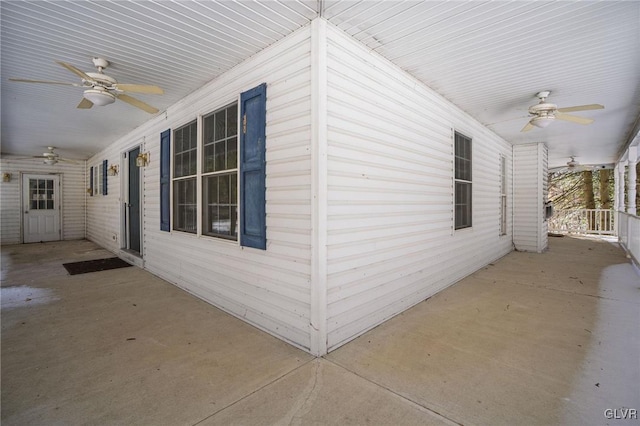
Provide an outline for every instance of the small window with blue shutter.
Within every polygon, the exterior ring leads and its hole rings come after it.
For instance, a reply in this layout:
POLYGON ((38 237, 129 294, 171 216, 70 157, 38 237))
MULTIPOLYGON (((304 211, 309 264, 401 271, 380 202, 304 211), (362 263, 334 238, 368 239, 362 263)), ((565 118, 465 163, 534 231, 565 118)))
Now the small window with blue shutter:
POLYGON ((266 140, 266 83, 240 94, 240 105, 236 102, 203 116, 201 120, 194 120, 175 129, 161 133, 161 229, 177 231, 237 241, 243 246, 266 250, 266 162, 265 158, 266 140), (200 180, 201 196, 197 197, 197 181, 200 180), (202 220, 195 225, 199 210, 202 220), (202 163, 197 167, 198 159, 202 163))

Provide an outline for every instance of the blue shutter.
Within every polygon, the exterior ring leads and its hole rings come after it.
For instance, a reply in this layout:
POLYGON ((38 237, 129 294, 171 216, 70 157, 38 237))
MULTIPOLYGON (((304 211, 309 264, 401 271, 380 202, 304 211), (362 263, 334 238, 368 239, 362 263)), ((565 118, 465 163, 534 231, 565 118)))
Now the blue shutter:
POLYGON ((170 231, 170 151, 170 129, 169 129, 161 133, 160 150, 160 229, 163 231, 170 231))
POLYGON ((107 195, 107 180, 108 172, 107 174, 108 168, 108 164, 106 158, 103 162, 102 166, 103 170, 103 177, 102 175, 103 181, 103 195, 107 195))
POLYGON ((266 250, 266 221, 265 198, 266 187, 265 180, 266 173, 265 148, 266 104, 266 83, 241 94, 240 109, 241 124, 240 135, 240 216, 240 245, 266 250))
POLYGON ((94 192, 93 182, 94 180, 94 168, 92 167, 90 167, 90 196, 93 196, 94 192))

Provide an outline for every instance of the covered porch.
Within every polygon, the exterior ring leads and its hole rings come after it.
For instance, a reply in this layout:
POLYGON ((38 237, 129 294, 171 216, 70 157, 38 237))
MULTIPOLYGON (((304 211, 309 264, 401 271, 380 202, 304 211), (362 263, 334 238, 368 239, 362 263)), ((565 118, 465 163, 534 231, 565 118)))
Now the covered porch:
POLYGON ((137 267, 69 276, 61 263, 108 257, 112 254, 87 240, 2 246, 2 423, 6 425, 37 424, 204 424, 573 424, 630 424, 640 399, 640 278, 616 242, 592 238, 549 238, 549 250, 541 254, 513 252, 324 357, 317 359, 231 316, 137 267))

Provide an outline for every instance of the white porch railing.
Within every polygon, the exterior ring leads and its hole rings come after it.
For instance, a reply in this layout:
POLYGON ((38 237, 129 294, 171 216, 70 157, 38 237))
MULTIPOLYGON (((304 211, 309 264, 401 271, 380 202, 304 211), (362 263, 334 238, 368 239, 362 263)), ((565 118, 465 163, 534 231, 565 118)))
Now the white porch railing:
POLYGON ((625 249, 628 253, 632 255, 636 263, 640 262, 640 217, 619 211, 618 214, 618 238, 619 242, 625 249))
POLYGON ((578 234, 613 235, 617 234, 614 221, 615 215, 613 210, 605 209, 576 209, 574 210, 556 210, 548 222, 548 228, 549 232, 567 234, 573 233, 578 234))

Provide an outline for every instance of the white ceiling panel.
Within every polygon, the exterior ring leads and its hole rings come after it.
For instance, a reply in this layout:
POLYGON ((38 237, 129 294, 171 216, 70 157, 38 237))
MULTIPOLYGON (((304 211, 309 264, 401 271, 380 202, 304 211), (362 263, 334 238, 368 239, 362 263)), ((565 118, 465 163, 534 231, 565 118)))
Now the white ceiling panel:
POLYGON ((65 61, 85 71, 94 71, 91 58, 98 55, 112 62, 106 73, 121 82, 158 85, 166 91, 163 96, 145 95, 135 96, 162 110, 259 51, 291 33, 321 14, 325 19, 419 79, 512 143, 545 142, 549 146, 551 166, 560 166, 575 154, 581 163, 611 163, 628 140, 640 112, 640 1, 570 2, 525 1, 503 2, 462 1, 456 2, 428 1, 275 0, 261 1, 84 1, 1 1, 2 153, 36 155, 47 145, 56 145, 82 159, 149 119, 149 115, 121 102, 99 109, 77 110, 83 89, 71 87, 7 82, 7 77, 74 82, 78 77, 54 62, 65 61), (606 109, 574 113, 597 120, 587 127, 561 121, 526 133, 519 132, 528 120, 526 108, 538 102, 534 95, 541 90, 551 90, 549 101, 561 107, 597 103, 603 104, 606 109))
POLYGON ((512 143, 545 142, 549 146, 551 166, 560 166, 572 155, 577 155, 583 164, 612 163, 627 140, 635 120, 640 116, 640 2, 417 2, 352 2, 347 5, 339 1, 326 3, 325 17, 373 50, 381 54, 434 89, 512 143), (579 112, 574 114, 597 120, 592 125, 586 126, 557 121, 547 128, 524 133, 519 132, 528 121, 528 107, 537 103, 536 92, 551 90, 549 101, 561 107, 597 103, 605 105, 605 110, 579 112), (378 6, 388 8, 384 14, 378 6))
POLYGON ((1 3, 2 154, 38 155, 44 146, 54 145, 73 153, 70 157, 85 158, 149 119, 150 115, 120 101, 101 109, 79 110, 75 108, 82 98, 82 88, 9 82, 7 78, 17 78, 78 83, 78 77, 54 62, 67 62, 86 72, 96 71, 90 58, 102 57, 112 62, 104 72, 122 83, 150 84, 162 87, 166 93, 161 96, 134 94, 137 98, 162 110, 254 54, 306 24, 317 15, 314 3, 285 0, 264 3, 243 1, 195 2, 142 1, 138 2, 110 1, 16 1, 1 3))

